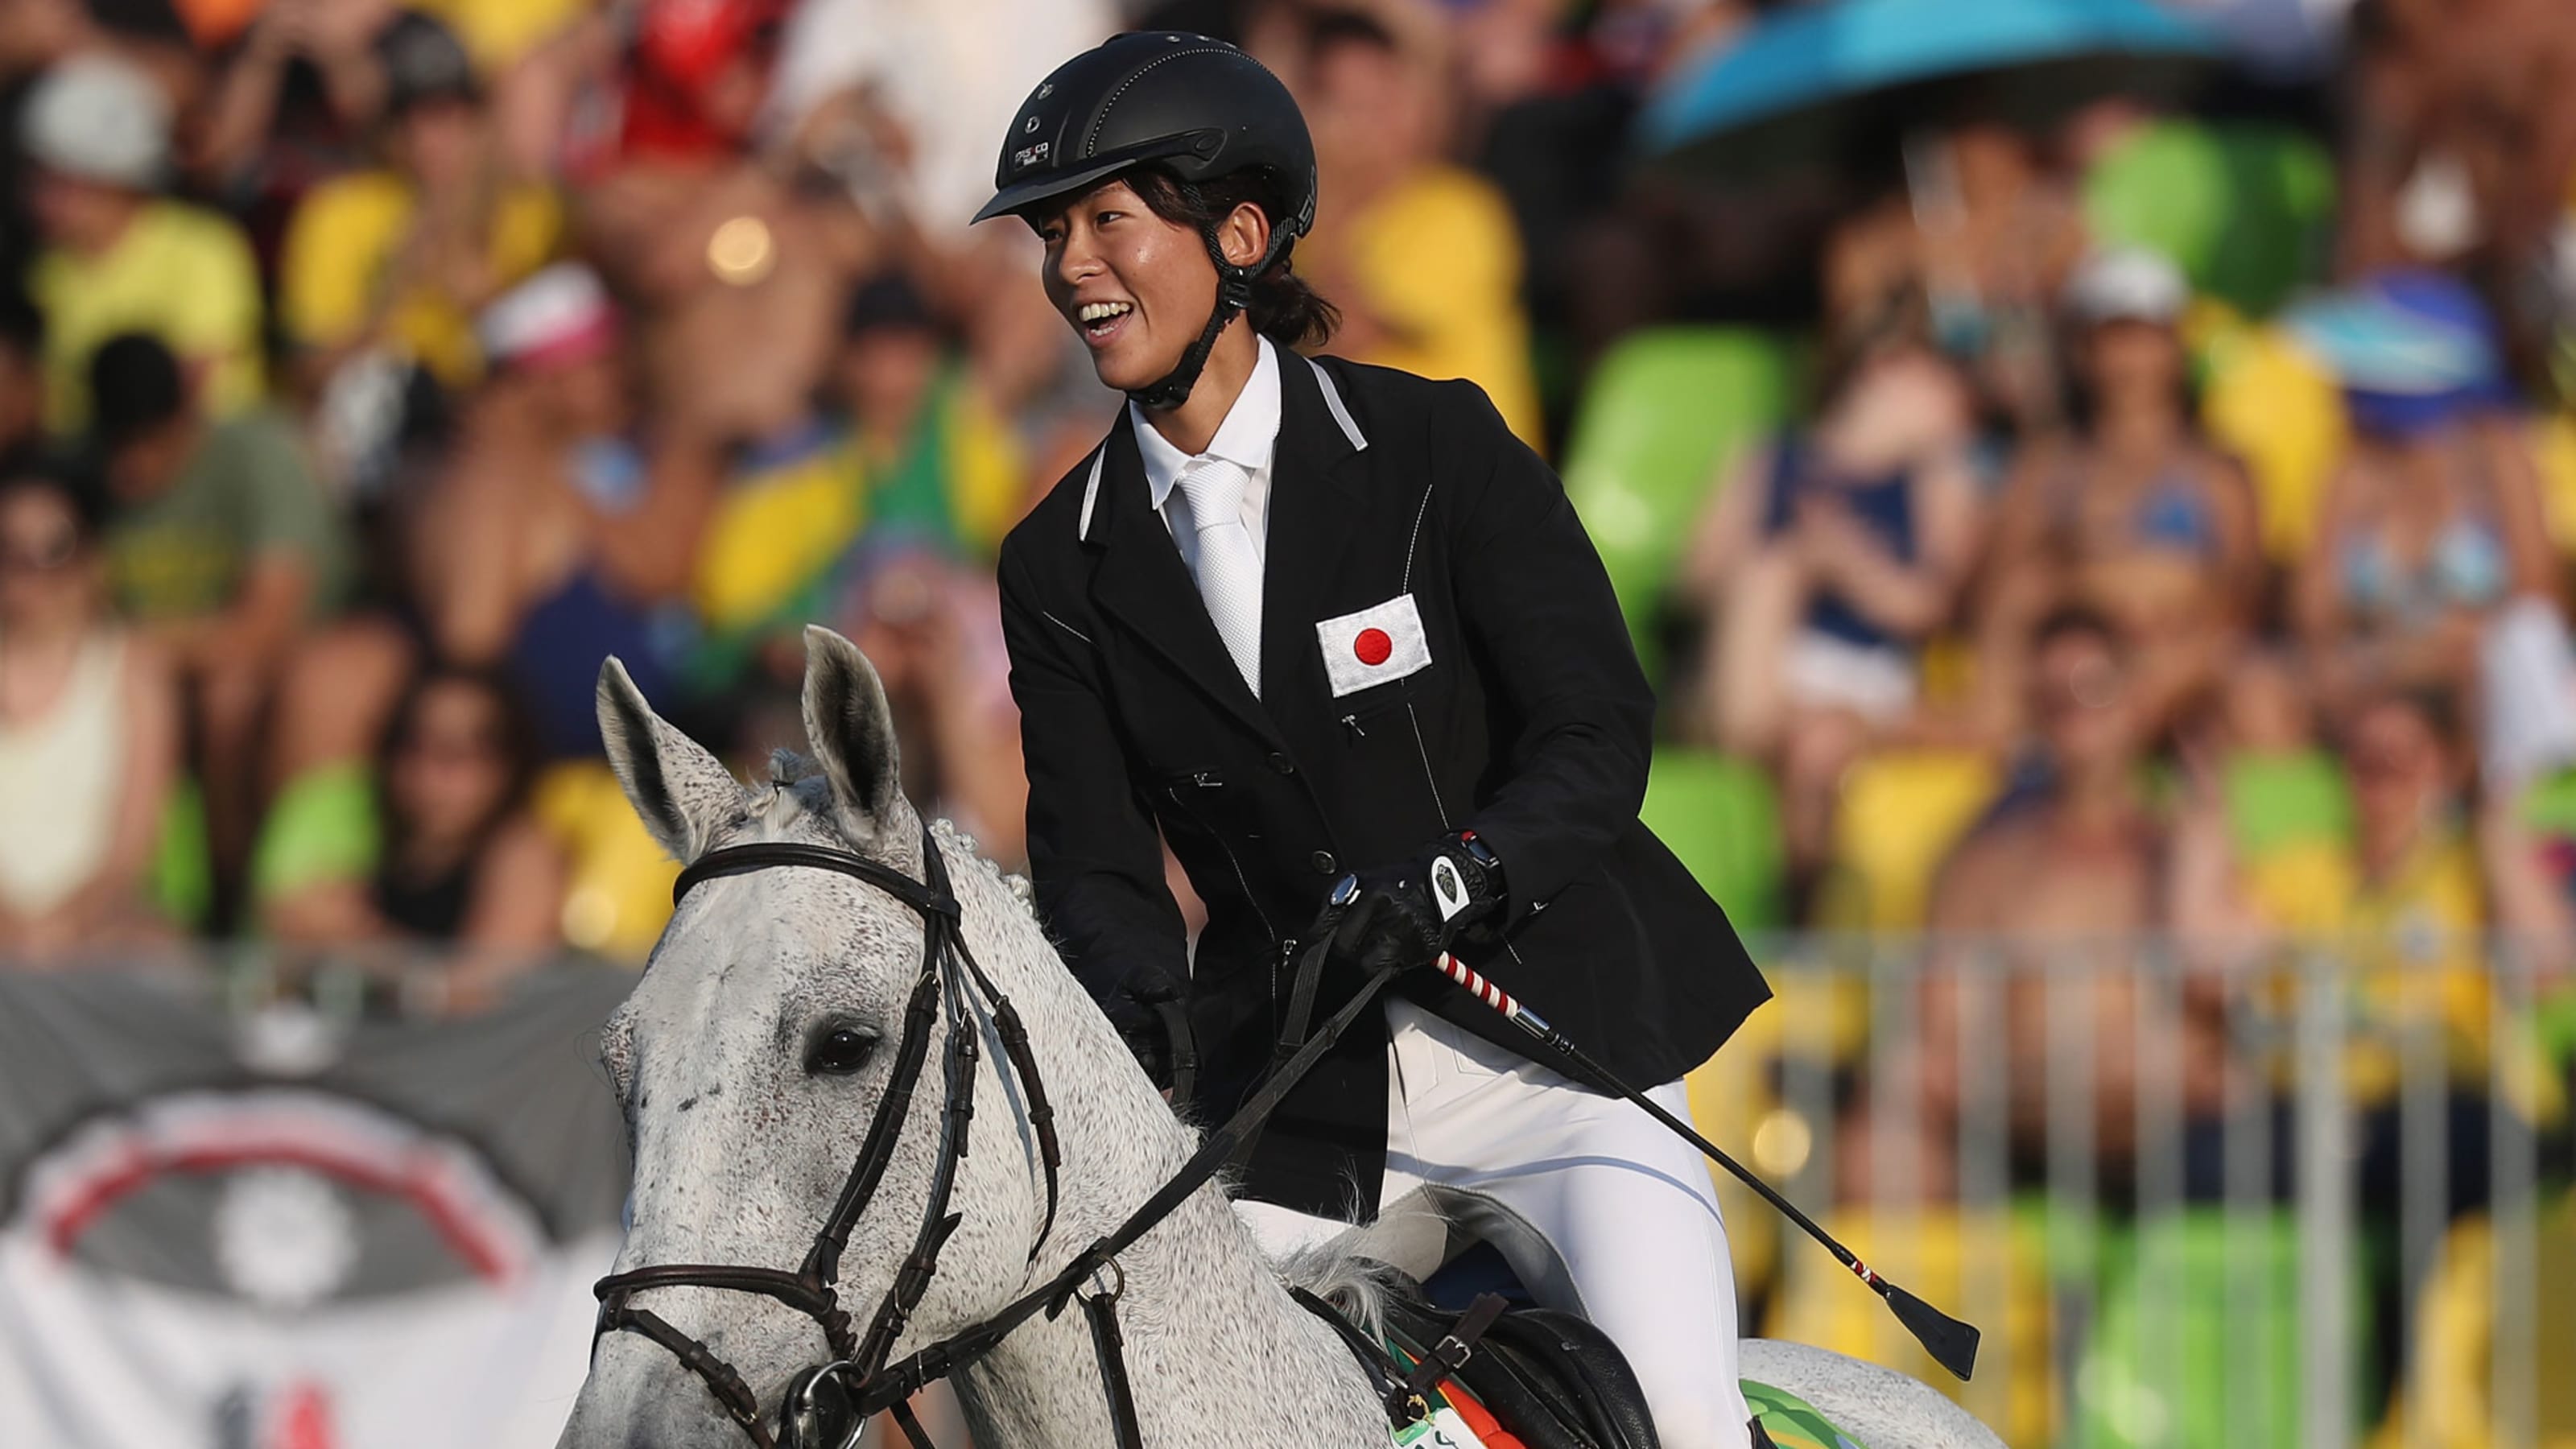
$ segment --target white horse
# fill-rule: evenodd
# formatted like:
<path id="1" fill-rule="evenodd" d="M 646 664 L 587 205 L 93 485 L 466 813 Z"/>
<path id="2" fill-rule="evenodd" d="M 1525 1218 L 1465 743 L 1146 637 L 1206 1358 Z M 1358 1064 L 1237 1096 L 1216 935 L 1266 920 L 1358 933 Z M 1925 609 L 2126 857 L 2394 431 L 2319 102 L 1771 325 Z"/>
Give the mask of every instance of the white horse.
<path id="1" fill-rule="evenodd" d="M 629 1001 L 604 1029 L 602 1050 L 629 1123 L 634 1158 L 633 1223 L 616 1267 L 708 1262 L 795 1269 L 837 1199 L 891 1076 L 906 1000 L 921 969 L 922 918 L 881 889 L 826 869 L 771 869 L 707 880 L 688 892 Z M 1173 1114 L 1052 947 L 1021 891 L 944 824 L 934 830 L 974 957 L 1030 1025 L 1036 1066 L 1059 1122 L 1063 1157 L 1059 1218 L 1040 1243 L 1048 1195 L 1027 1101 L 986 1018 L 969 1152 L 957 1166 L 952 1203 L 963 1216 L 894 1351 L 899 1355 L 985 1319 L 1115 1226 L 1192 1155 L 1200 1134 Z M 1388 1442 L 1387 1422 L 1369 1378 L 1333 1330 L 1291 1299 L 1289 1286 L 1348 1286 L 1347 1260 L 1325 1255 L 1282 1266 L 1265 1257 L 1217 1184 L 1209 1183 L 1119 1258 L 1126 1356 L 1148 1449 L 1257 1445 L 1349 1449 Z M 809 628 L 803 710 L 812 756 L 778 755 L 769 782 L 747 787 L 654 712 L 615 660 L 601 673 L 598 708 L 611 762 L 646 827 L 684 864 L 720 846 L 789 841 L 852 851 L 920 880 L 924 829 L 897 788 L 896 741 L 879 680 L 859 650 L 835 633 Z M 1114 1443 L 1100 1369 L 1081 1312 L 1034 1317 L 953 1380 L 979 1449 L 1049 1449 Z M 668 1348 L 632 1331 L 601 1335 L 562 1449 L 737 1449 L 751 1439 Z M 1885 1370 L 1798 1345 L 1746 1342 L 1747 1375 L 1805 1398 L 1870 1449 L 2001 1449 L 1984 1427 L 1930 1388 Z M 791 1375 L 831 1356 L 815 1320 L 767 1296 L 701 1287 L 652 1287 L 634 1301 L 736 1368 L 771 1423 Z M 940 1056 L 935 1050 L 881 1183 L 842 1256 L 839 1302 L 865 1326 L 917 1234 L 942 1140 Z"/>

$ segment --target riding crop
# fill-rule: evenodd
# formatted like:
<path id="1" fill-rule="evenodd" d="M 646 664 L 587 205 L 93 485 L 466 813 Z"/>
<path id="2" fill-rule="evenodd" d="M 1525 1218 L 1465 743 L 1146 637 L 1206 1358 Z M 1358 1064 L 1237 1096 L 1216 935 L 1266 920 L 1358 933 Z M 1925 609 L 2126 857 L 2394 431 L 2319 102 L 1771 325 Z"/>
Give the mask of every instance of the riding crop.
<path id="1" fill-rule="evenodd" d="M 1630 1101 L 1693 1144 L 1830 1251 L 1840 1263 L 1876 1293 L 1939 1364 L 1963 1381 L 1971 1377 L 1980 1339 L 1979 1329 L 1945 1314 L 1878 1274 L 1770 1185 L 1704 1137 L 1690 1125 L 1604 1069 L 1564 1035 L 1501 988 L 1453 956 L 1444 952 L 1434 966 L 1475 998 L 1532 1036 L 1603 1090 Z"/>

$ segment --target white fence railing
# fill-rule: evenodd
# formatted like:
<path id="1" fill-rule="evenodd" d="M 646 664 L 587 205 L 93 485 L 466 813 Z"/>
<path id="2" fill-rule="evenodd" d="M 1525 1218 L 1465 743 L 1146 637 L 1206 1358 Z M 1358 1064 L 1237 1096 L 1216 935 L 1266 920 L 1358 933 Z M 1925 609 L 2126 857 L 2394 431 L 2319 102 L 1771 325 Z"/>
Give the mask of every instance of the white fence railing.
<path id="1" fill-rule="evenodd" d="M 2171 941 L 1776 937 L 1757 946 L 1781 998 L 1694 1079 L 1694 1106 L 1716 1137 L 1746 1142 L 1757 1165 L 1891 1277 L 1985 1327 L 1981 1373 L 1957 1395 L 2017 1446 L 2576 1446 L 2576 1251 L 2576 1205 L 2566 1182 L 2568 1060 L 2576 1003 L 2527 950 L 2426 934 L 2262 952 L 2196 949 Z M 1936 1379 L 1939 1373 L 1821 1253 L 1777 1236 L 1749 1195 L 1725 1186 L 1754 1331 L 1825 1342 Z"/>

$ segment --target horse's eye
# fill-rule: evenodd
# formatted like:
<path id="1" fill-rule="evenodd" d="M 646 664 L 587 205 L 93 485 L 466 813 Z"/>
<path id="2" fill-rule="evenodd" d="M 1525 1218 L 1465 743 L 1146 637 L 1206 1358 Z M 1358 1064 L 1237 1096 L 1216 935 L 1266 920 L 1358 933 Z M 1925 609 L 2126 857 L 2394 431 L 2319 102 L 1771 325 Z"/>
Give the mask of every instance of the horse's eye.
<path id="1" fill-rule="evenodd" d="M 850 1026 L 837 1026 L 819 1035 L 809 1047 L 804 1065 L 809 1073 L 840 1075 L 854 1073 L 864 1064 L 875 1041 L 874 1035 Z"/>

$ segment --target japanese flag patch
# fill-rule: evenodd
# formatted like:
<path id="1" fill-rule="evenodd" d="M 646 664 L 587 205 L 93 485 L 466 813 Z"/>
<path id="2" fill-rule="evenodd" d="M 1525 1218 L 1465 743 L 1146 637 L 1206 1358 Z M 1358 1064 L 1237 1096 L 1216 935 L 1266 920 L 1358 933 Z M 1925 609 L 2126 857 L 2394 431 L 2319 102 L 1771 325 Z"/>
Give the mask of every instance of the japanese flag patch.
<path id="1" fill-rule="evenodd" d="M 1338 698 L 1378 685 L 1404 678 L 1429 666 L 1432 661 L 1423 626 L 1413 596 L 1406 593 L 1367 609 L 1319 622 L 1316 629 L 1333 696 Z"/>

